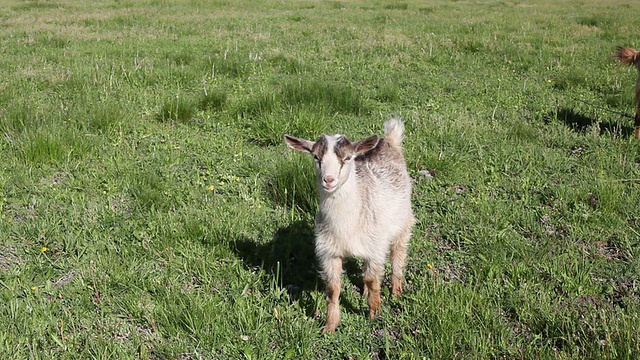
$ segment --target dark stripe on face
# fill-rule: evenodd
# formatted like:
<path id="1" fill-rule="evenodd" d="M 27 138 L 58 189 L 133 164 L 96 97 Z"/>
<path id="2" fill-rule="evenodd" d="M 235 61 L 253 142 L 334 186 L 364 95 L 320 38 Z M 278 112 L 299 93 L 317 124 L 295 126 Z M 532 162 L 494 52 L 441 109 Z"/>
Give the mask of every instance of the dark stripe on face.
<path id="1" fill-rule="evenodd" d="M 345 158 L 352 156 L 354 150 L 351 142 L 345 136 L 341 136 L 337 141 L 334 147 L 334 151 L 342 166 L 344 164 Z"/>
<path id="2" fill-rule="evenodd" d="M 328 149 L 327 148 L 327 140 L 325 135 L 323 135 L 317 140 L 312 149 L 312 153 L 318 162 L 322 162 L 321 161 L 325 154 Z"/>

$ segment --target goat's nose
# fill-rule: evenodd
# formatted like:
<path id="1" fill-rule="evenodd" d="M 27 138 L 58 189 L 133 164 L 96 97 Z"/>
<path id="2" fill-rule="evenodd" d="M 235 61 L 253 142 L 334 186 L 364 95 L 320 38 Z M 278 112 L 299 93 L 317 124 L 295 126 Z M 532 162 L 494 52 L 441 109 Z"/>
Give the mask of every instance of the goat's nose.
<path id="1" fill-rule="evenodd" d="M 324 182 L 328 185 L 332 184 L 335 180 L 335 178 L 334 177 L 329 175 L 329 176 L 324 177 Z"/>

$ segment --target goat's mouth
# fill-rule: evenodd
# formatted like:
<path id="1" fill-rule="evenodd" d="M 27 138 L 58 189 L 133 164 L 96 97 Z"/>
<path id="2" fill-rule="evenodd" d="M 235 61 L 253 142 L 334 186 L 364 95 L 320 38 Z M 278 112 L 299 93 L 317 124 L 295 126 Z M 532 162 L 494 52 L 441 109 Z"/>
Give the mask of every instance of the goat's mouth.
<path id="1" fill-rule="evenodd" d="M 323 184 L 322 187 L 324 191 L 328 192 L 332 192 L 337 189 L 338 185 L 338 184 L 333 183 L 331 184 Z"/>

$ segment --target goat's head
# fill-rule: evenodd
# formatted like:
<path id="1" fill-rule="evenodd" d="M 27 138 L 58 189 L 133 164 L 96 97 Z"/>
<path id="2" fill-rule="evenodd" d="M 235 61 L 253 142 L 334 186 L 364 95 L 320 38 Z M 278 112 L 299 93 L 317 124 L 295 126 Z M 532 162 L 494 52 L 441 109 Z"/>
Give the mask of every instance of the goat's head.
<path id="1" fill-rule="evenodd" d="M 374 135 L 362 140 L 355 142 L 351 142 L 343 135 L 335 134 L 337 135 L 323 135 L 315 142 L 304 139 L 293 137 L 288 135 L 284 135 L 284 139 L 288 146 L 296 150 L 309 153 L 314 157 L 316 169 L 318 185 L 319 189 L 329 192 L 333 192 L 345 183 L 351 173 L 355 171 L 355 165 L 354 161 L 357 156 L 365 153 L 376 147 L 381 139 L 378 135 Z"/>

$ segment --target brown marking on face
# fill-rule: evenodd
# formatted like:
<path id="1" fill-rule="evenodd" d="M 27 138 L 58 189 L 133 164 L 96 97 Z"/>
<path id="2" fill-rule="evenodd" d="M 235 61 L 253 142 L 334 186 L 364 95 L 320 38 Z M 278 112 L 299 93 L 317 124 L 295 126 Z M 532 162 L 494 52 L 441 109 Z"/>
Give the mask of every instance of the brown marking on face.
<path id="1" fill-rule="evenodd" d="M 341 164 L 342 165 L 352 157 L 355 150 L 353 145 L 346 136 L 341 136 L 336 143 L 334 147 L 334 152 L 338 158 Z"/>
<path id="2" fill-rule="evenodd" d="M 323 135 L 317 140 L 312 148 L 311 152 L 315 159 L 320 163 L 325 154 L 327 150 L 327 140 L 325 135 Z"/>

